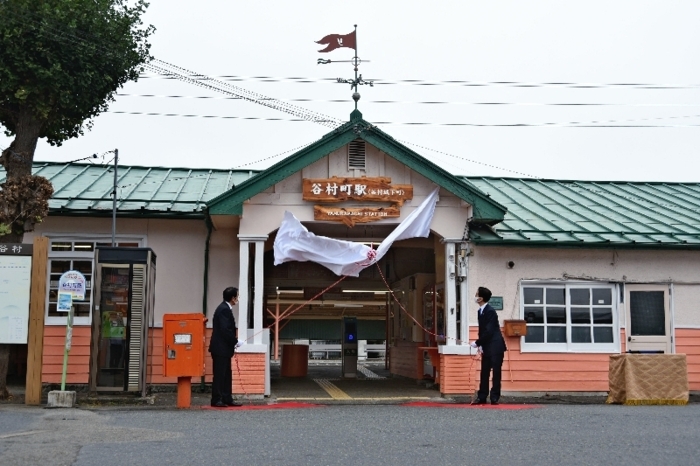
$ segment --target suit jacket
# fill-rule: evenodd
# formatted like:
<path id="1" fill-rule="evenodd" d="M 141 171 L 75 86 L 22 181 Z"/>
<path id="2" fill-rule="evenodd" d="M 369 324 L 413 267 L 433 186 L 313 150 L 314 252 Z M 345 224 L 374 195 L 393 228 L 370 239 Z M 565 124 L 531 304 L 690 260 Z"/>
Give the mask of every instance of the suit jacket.
<path id="1" fill-rule="evenodd" d="M 231 309 L 228 303 L 222 302 L 215 310 L 213 318 L 213 331 L 209 347 L 209 351 L 212 355 L 232 358 L 238 340 L 236 336 L 236 323 Z"/>
<path id="2" fill-rule="evenodd" d="M 494 308 L 487 303 L 478 319 L 478 338 L 475 343 L 482 348 L 484 354 L 492 358 L 502 358 L 506 350 L 506 345 L 501 332 L 497 314 Z"/>

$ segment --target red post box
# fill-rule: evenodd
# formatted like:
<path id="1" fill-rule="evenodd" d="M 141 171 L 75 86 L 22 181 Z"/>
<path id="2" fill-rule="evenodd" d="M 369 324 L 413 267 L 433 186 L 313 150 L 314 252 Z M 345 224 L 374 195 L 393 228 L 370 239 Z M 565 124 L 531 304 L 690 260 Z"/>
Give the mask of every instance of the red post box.
<path id="1" fill-rule="evenodd" d="M 178 399 L 177 404 L 178 408 L 189 408 L 191 401 L 191 377 L 204 375 L 205 337 L 205 324 L 207 320 L 203 314 L 196 313 L 188 314 L 164 314 L 163 319 L 163 369 L 165 377 L 178 377 Z"/>

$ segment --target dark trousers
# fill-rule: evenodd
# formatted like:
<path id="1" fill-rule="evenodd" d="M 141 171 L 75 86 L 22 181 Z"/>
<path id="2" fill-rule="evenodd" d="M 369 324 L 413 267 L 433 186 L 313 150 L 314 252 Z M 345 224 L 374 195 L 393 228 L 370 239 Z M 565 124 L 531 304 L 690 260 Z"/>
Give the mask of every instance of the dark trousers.
<path id="1" fill-rule="evenodd" d="M 212 392 L 211 403 L 215 403 L 220 402 L 225 403 L 229 403 L 233 401 L 232 394 L 232 380 L 231 357 L 212 355 L 213 365 L 213 373 Z"/>
<path id="2" fill-rule="evenodd" d="M 501 394 L 501 385 L 502 367 L 504 356 L 502 355 L 494 357 L 483 354 L 481 362 L 481 372 L 480 387 L 477 395 L 479 400 L 485 401 L 489 395 L 489 377 L 492 370 L 493 374 L 492 388 L 490 394 L 490 401 L 499 401 Z"/>

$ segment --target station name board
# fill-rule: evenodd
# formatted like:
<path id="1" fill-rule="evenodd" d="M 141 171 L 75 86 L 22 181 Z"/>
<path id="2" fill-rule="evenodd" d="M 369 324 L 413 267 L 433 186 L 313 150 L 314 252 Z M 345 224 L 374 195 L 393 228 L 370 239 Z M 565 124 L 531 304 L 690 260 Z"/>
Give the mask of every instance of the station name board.
<path id="1" fill-rule="evenodd" d="M 390 177 L 373 177 L 349 178 L 333 177 L 325 179 L 303 179 L 302 188 L 302 200 L 323 203 L 338 203 L 347 201 L 376 202 L 389 203 L 391 206 L 379 207 L 343 207 L 314 205 L 314 220 L 339 221 L 351 227 L 358 223 L 366 223 L 389 218 L 400 218 L 400 208 L 404 202 L 413 198 L 413 185 L 392 185 Z"/>

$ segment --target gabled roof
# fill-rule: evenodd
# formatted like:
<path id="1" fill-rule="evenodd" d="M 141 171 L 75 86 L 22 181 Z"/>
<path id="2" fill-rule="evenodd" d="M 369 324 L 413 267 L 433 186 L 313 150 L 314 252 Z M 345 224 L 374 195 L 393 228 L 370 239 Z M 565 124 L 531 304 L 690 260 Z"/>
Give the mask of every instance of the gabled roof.
<path id="1" fill-rule="evenodd" d="M 355 109 L 349 122 L 327 134 L 319 140 L 238 185 L 230 191 L 208 202 L 211 215 L 242 215 L 242 204 L 247 200 L 356 139 L 362 139 L 473 206 L 474 217 L 473 221 L 479 223 L 493 224 L 503 220 L 505 213 L 505 207 L 491 199 L 468 181 L 451 174 L 400 143 L 390 136 L 363 119 L 361 113 Z"/>
<path id="2" fill-rule="evenodd" d="M 204 218 L 206 202 L 254 175 L 256 172 L 248 171 L 130 166 L 118 165 L 117 207 L 119 216 L 158 217 L 189 217 Z M 45 162 L 34 162 L 32 173 L 47 178 L 54 187 L 54 194 L 49 203 L 50 215 L 88 215 L 92 216 L 111 215 L 114 175 L 113 166 L 88 164 Z M 0 173 L 0 183 L 4 182 L 6 174 L 3 169 Z"/>
<path id="3" fill-rule="evenodd" d="M 613 247 L 692 248 L 700 248 L 700 183 L 603 182 L 471 177 L 464 178 L 508 209 L 504 221 L 494 226 L 472 225 L 470 239 L 479 244 L 545 246 Z"/>

